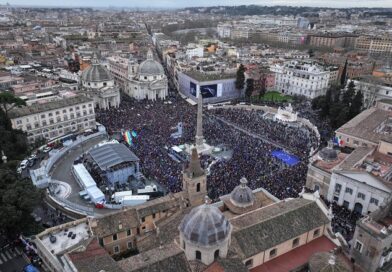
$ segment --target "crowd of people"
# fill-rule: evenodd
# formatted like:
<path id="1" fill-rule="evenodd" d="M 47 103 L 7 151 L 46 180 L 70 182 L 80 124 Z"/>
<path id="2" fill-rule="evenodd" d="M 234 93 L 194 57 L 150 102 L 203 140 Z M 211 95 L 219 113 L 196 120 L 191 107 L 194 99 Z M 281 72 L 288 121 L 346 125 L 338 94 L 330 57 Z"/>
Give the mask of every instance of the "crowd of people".
<path id="1" fill-rule="evenodd" d="M 212 110 L 205 114 L 203 120 L 203 132 L 207 143 L 213 146 L 224 144 L 234 152 L 231 160 L 218 160 L 210 168 L 208 179 L 208 190 L 210 198 L 216 201 L 220 196 L 230 193 L 239 183 L 240 177 L 246 177 L 249 181 L 249 185 L 252 189 L 263 187 L 279 198 L 296 197 L 301 190 L 306 178 L 306 170 L 307 156 L 314 139 L 313 135 L 302 128 L 289 127 L 263 119 L 262 112 L 250 112 L 243 110 Z M 116 135 L 120 140 L 122 131 L 131 130 L 137 131 L 138 136 L 132 140 L 131 150 L 140 158 L 141 171 L 147 178 L 156 180 L 171 192 L 177 192 L 182 190 L 182 164 L 170 158 L 167 151 L 171 146 L 181 144 L 194 142 L 196 127 L 196 107 L 191 106 L 181 98 L 175 96 L 164 102 L 137 101 L 124 97 L 120 108 L 97 111 L 97 120 L 105 126 L 111 134 Z M 297 165 L 289 167 L 271 155 L 271 152 L 278 148 L 274 145 L 248 135 L 241 131 L 236 129 L 213 117 L 213 115 L 226 118 L 252 132 L 272 140 L 288 146 L 288 150 L 295 146 L 298 155 L 302 161 Z M 179 121 L 183 123 L 183 136 L 176 140 L 170 137 Z M 207 158 L 203 158 L 203 162 L 212 162 Z M 264 128 L 257 125 L 257 123 L 263 124 Z"/>
<path id="2" fill-rule="evenodd" d="M 212 146 L 223 145 L 232 150 L 232 157 L 226 160 L 222 159 L 216 160 L 210 167 L 208 173 L 208 195 L 214 201 L 218 201 L 220 196 L 230 193 L 239 183 L 240 178 L 245 177 L 249 180 L 248 186 L 253 189 L 262 187 L 278 198 L 297 197 L 305 184 L 308 160 L 310 149 L 317 147 L 317 139 L 314 133 L 303 127 L 290 126 L 265 119 L 262 111 L 252 111 L 232 109 L 205 110 L 203 117 L 203 133 L 207 143 Z M 130 148 L 139 158 L 141 170 L 145 177 L 157 181 L 170 192 L 178 192 L 182 190 L 182 172 L 184 165 L 170 157 L 168 153 L 171 146 L 187 143 L 193 143 L 195 139 L 197 107 L 190 105 L 179 96 L 172 96 L 169 100 L 156 102 L 144 101 L 136 101 L 124 96 L 120 107 L 97 111 L 97 121 L 103 124 L 111 135 L 121 140 L 123 131 L 132 130 L 137 131 L 137 137 L 133 138 Z M 297 156 L 301 161 L 293 166 L 289 166 L 271 155 L 271 152 L 279 148 L 273 142 L 286 147 L 286 151 Z M 183 134 L 181 138 L 174 139 L 170 137 L 179 121 L 183 123 Z M 336 229 L 340 227 L 348 238 L 353 232 L 345 227 L 346 223 L 334 220 Z M 233 124 L 260 137 L 253 137 L 241 130 L 227 124 L 224 119 Z M 214 159 L 203 155 L 202 162 L 204 167 Z M 270 140 L 263 142 L 263 138 Z"/>

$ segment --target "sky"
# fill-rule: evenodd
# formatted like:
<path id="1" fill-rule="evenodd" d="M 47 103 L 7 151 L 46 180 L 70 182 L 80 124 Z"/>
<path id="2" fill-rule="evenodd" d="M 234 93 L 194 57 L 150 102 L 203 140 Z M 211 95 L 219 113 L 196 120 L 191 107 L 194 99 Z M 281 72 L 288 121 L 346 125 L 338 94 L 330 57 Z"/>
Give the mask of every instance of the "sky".
<path id="1" fill-rule="evenodd" d="M 329 7 L 336 8 L 359 7 L 377 7 L 392 8 L 392 0 L 257 0 L 213 0 L 215 1 L 207 0 L 148 0 L 144 1 L 136 0 L 67 0 L 60 1 L 46 0 L 0 0 L 0 4 L 10 3 L 12 5 L 25 5 L 52 6 L 57 5 L 74 7 L 77 6 L 83 6 L 106 7 L 110 6 L 127 7 L 136 7 L 155 8 L 159 7 L 174 8 L 179 8 L 197 6 L 236 5 L 247 5 L 252 4 L 273 6 L 278 5 L 305 6 Z"/>

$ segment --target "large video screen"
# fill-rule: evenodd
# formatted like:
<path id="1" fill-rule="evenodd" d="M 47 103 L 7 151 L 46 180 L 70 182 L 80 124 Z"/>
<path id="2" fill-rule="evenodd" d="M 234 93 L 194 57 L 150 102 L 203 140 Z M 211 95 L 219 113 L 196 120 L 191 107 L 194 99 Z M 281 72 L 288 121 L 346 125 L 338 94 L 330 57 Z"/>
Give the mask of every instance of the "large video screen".
<path id="1" fill-rule="evenodd" d="M 203 98 L 217 97 L 217 84 L 212 84 L 214 85 L 208 85 L 200 86 L 200 91 L 202 95 Z"/>
<path id="2" fill-rule="evenodd" d="M 197 92 L 197 88 L 195 83 L 191 82 L 190 83 L 190 94 L 196 97 Z"/>

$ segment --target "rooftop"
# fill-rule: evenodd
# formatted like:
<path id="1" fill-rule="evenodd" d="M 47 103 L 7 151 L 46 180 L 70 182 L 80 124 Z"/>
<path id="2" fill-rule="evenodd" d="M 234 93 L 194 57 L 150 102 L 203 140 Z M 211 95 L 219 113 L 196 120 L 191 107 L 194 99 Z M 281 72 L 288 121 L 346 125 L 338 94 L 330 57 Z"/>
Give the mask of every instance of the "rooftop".
<path id="1" fill-rule="evenodd" d="M 36 114 L 43 112 L 50 111 L 79 104 L 90 102 L 93 100 L 82 95 L 79 95 L 74 97 L 66 98 L 41 104 L 35 104 L 28 106 L 24 106 L 20 108 L 16 108 L 12 110 L 9 114 L 10 118 L 16 118 L 29 115 Z"/>
<path id="2" fill-rule="evenodd" d="M 141 272 L 164 271 L 179 271 L 184 272 L 191 271 L 191 269 L 185 255 L 184 251 L 175 244 L 171 243 L 139 254 L 135 256 L 119 261 L 118 263 L 122 269 L 126 272 L 135 271 Z"/>
<path id="3" fill-rule="evenodd" d="M 183 73 L 194 79 L 198 81 L 211 81 L 227 79 L 235 79 L 235 74 L 231 74 L 219 73 L 215 74 L 209 73 L 204 73 L 196 71 L 192 70 L 194 71 L 187 71 Z"/>
<path id="4" fill-rule="evenodd" d="M 108 272 L 117 272 L 121 271 L 121 269 L 116 261 L 107 253 L 105 249 L 100 246 L 97 239 L 92 239 L 84 249 L 85 250 L 77 250 L 70 253 L 69 252 L 69 256 L 72 261 L 73 265 L 77 268 L 78 271 L 89 272 L 103 271 Z"/>
<path id="5" fill-rule="evenodd" d="M 62 225 L 63 229 L 55 227 L 47 230 L 49 231 L 39 238 L 44 245 L 52 254 L 56 255 L 64 253 L 72 247 L 78 244 L 78 243 L 87 239 L 90 237 L 89 228 L 85 220 L 74 225 L 74 222 L 70 223 L 67 228 L 63 227 L 67 225 Z M 49 240 L 52 236 L 56 238 L 56 241 L 53 243 Z M 68 236 L 72 231 L 72 234 L 69 238 Z M 72 239 L 73 234 L 77 235 Z"/>
<path id="6" fill-rule="evenodd" d="M 105 171 L 107 169 L 122 163 L 125 162 L 138 162 L 139 160 L 134 153 L 130 150 L 123 144 L 108 144 L 92 149 L 89 153 L 94 161 L 97 163 L 101 170 Z"/>
<path id="7" fill-rule="evenodd" d="M 316 252 L 326 252 L 333 249 L 337 246 L 332 243 L 329 239 L 324 236 L 316 239 L 305 245 L 299 247 L 293 250 L 261 265 L 251 269 L 251 272 L 272 272 L 291 271 L 307 263 L 310 257 Z"/>
<path id="8" fill-rule="evenodd" d="M 239 216 L 230 220 L 230 222 L 233 226 L 232 243 L 233 247 L 242 258 L 247 258 L 283 242 L 291 239 L 318 227 L 328 223 L 329 219 L 318 206 L 316 202 L 301 198 L 297 198 L 279 202 L 271 205 Z"/>
<path id="9" fill-rule="evenodd" d="M 387 123 L 391 122 L 392 118 L 392 112 L 379 109 L 375 108 L 371 108 L 362 112 L 341 127 L 337 129 L 336 133 L 344 134 L 369 141 L 377 145 L 380 140 L 384 140 L 388 142 L 392 142 L 392 133 L 386 130 L 388 129 Z"/>

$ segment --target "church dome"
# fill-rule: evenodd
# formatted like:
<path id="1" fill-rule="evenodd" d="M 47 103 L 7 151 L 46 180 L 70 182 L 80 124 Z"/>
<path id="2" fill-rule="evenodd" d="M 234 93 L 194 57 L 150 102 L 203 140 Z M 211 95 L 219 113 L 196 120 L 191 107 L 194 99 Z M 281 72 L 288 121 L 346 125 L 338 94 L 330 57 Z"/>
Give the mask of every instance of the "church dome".
<path id="1" fill-rule="evenodd" d="M 82 72 L 82 81 L 87 82 L 104 82 L 113 80 L 112 76 L 108 70 L 102 65 L 100 64 L 95 55 L 92 61 L 92 65 Z"/>
<path id="2" fill-rule="evenodd" d="M 231 226 L 228 220 L 224 216 L 220 210 L 216 207 L 206 203 L 200 206 L 193 208 L 190 213 L 185 216 L 182 221 L 179 227 L 180 232 L 184 235 L 184 239 L 198 246 L 209 246 L 217 244 L 222 241 L 226 240 L 231 230 Z"/>
<path id="3" fill-rule="evenodd" d="M 319 153 L 320 158 L 325 161 L 333 161 L 337 159 L 338 158 L 337 151 L 333 149 L 333 145 L 332 142 L 329 142 L 327 147 L 323 148 Z"/>
<path id="4" fill-rule="evenodd" d="M 164 70 L 162 65 L 158 62 L 153 59 L 152 51 L 150 49 L 147 55 L 147 60 L 143 61 L 139 66 L 139 74 L 142 75 L 160 75 L 164 74 Z"/>
<path id="5" fill-rule="evenodd" d="M 234 188 L 234 189 L 231 193 L 230 198 L 231 202 L 236 206 L 241 207 L 247 207 L 253 205 L 254 201 L 254 195 L 251 189 L 247 186 L 247 182 L 246 178 L 241 178 L 240 182 L 241 184 Z"/>

